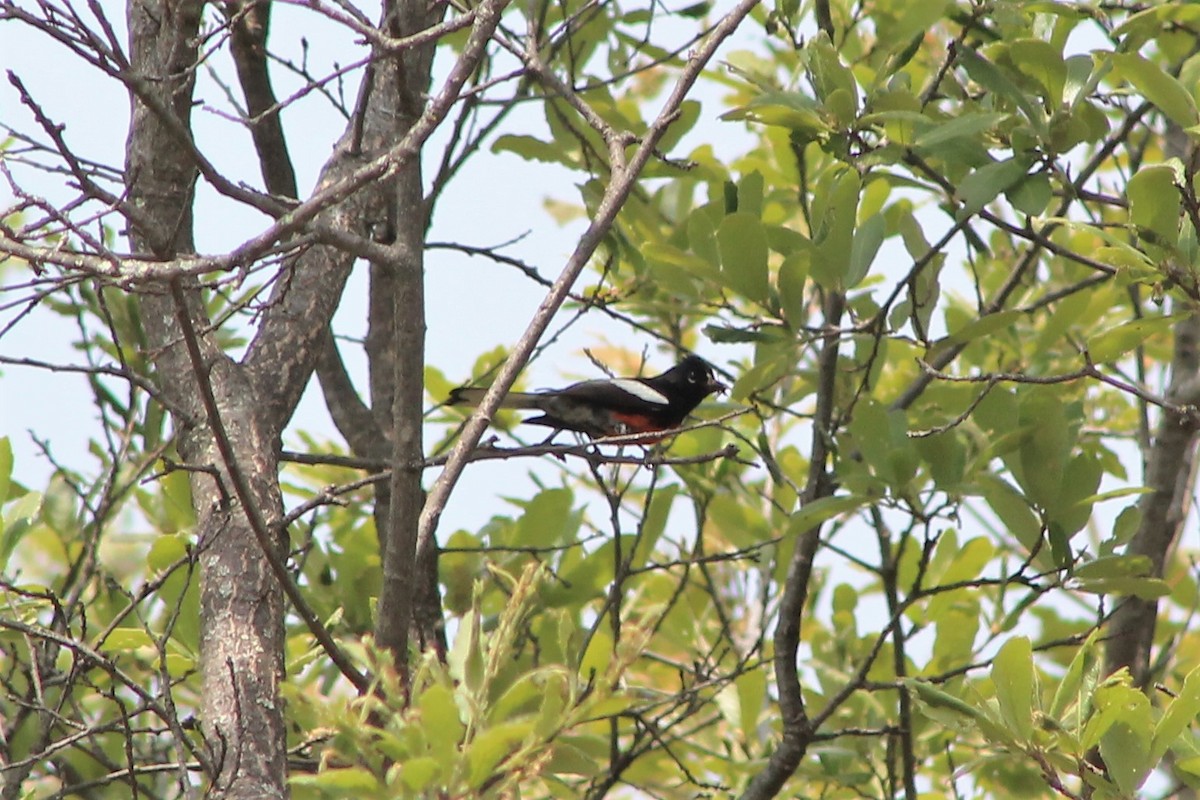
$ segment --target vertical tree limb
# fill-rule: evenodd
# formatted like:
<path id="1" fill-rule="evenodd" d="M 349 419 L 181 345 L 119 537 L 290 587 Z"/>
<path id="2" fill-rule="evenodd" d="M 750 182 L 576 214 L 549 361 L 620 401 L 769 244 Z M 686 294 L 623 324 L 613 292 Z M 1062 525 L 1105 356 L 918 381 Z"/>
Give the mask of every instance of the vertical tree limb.
<path id="1" fill-rule="evenodd" d="M 214 794 L 223 797 L 281 796 L 285 793 L 286 739 L 277 685 L 283 674 L 283 597 L 280 585 L 268 569 L 245 516 L 211 473 L 189 472 L 201 546 L 201 619 L 202 729 L 217 773 L 209 776 Z M 188 128 L 202 3 L 144 1 L 129 4 L 131 67 L 152 97 L 135 94 L 126 155 L 126 181 L 131 203 L 142 211 L 130 225 L 134 247 L 164 257 L 193 252 L 192 198 L 196 167 L 187 138 L 178 136 L 179 127 Z M 200 396 L 175 317 L 175 302 L 165 291 L 142 296 L 142 320 L 154 352 L 159 388 L 188 413 L 175 418 L 178 452 L 189 463 L 221 465 L 212 432 L 195 421 L 204 419 Z M 264 516 L 277 519 L 283 510 L 275 478 L 273 453 L 252 408 L 253 393 L 236 365 L 207 338 L 195 343 L 238 460 L 254 467 L 248 479 L 255 502 Z M 177 311 L 207 328 L 207 320 L 198 293 L 189 290 Z M 282 558 L 282 542 L 276 542 L 277 555 Z"/>
<path id="2" fill-rule="evenodd" d="M 231 51 L 245 100 L 249 126 L 259 160 L 261 173 L 268 193 L 278 196 L 298 199 L 297 183 L 278 110 L 272 111 L 277 104 L 268 69 L 267 48 L 271 6 L 267 0 L 228 0 L 224 5 L 232 24 Z"/>
<path id="3" fill-rule="evenodd" d="M 1190 418 L 1164 409 L 1148 458 L 1144 485 L 1151 490 L 1140 502 L 1141 520 L 1128 548 L 1128 553 L 1144 555 L 1151 560 L 1153 576 L 1162 576 L 1168 558 L 1187 518 L 1195 472 L 1196 425 Z M 1127 667 L 1138 686 L 1147 686 L 1153 679 L 1150 668 L 1158 605 L 1156 600 L 1129 596 L 1120 601 L 1109 624 L 1106 658 L 1106 673 Z M 1183 406 L 1200 404 L 1200 316 L 1192 315 L 1175 324 L 1175 339 L 1168 399 Z"/>
<path id="4" fill-rule="evenodd" d="M 776 795 L 798 767 L 812 740 L 813 731 L 805 706 L 798 668 L 798 653 L 803 615 L 816 554 L 820 541 L 821 525 L 815 525 L 799 535 L 787 570 L 774 639 L 775 671 L 782 722 L 782 739 L 763 768 L 753 779 L 742 796 L 743 800 L 765 800 Z M 802 506 L 831 494 L 833 489 L 826 463 L 830 453 L 840 339 L 838 330 L 845 306 L 845 296 L 838 292 L 828 292 L 824 313 L 825 340 L 818 358 L 818 385 L 816 407 L 814 415 L 808 477 L 802 497 Z"/>
<path id="5" fill-rule="evenodd" d="M 1145 459 L 1144 485 L 1152 492 L 1143 496 L 1139 506 L 1141 518 L 1127 551 L 1150 558 L 1153 576 L 1163 577 L 1166 563 L 1178 540 L 1190 508 L 1196 468 L 1195 451 L 1198 428 L 1193 415 L 1183 415 L 1163 408 L 1158 428 Z M 1105 657 L 1106 674 L 1124 668 L 1128 669 L 1136 685 L 1147 688 L 1155 678 L 1151 673 L 1151 653 L 1157 621 L 1158 600 L 1128 596 L 1119 601 L 1109 625 Z M 1172 361 L 1166 397 L 1178 407 L 1200 405 L 1200 316 L 1193 310 L 1189 316 L 1175 324 Z M 1181 187 L 1192 226 L 1197 223 L 1194 181 L 1199 153 L 1179 126 L 1168 122 L 1164 138 L 1164 152 L 1188 163 L 1188 187 Z"/>
<path id="6" fill-rule="evenodd" d="M 368 348 L 372 364 L 372 405 L 381 428 L 390 432 L 393 468 L 387 496 L 391 500 L 380 542 L 383 565 L 383 582 L 377 607 L 376 642 L 392 652 L 403 674 L 406 665 L 414 605 L 419 596 L 429 605 L 429 575 L 419 582 L 424 589 L 418 594 L 417 528 L 424 497 L 421 481 L 423 456 L 424 351 L 425 331 L 423 253 L 427 217 L 419 161 L 413 158 L 396 175 L 387 222 L 395 256 L 389 263 L 373 263 Z M 468 40 L 440 93 L 446 113 L 484 55 L 508 0 L 485 0 L 475 7 L 475 18 Z M 389 77 L 376 73 L 376 91 L 391 90 L 378 84 L 391 80 L 398 94 L 396 111 L 400 126 L 412 126 L 419 117 L 429 79 L 433 45 L 401 54 L 396 72 Z M 424 0 L 405 0 L 397 4 L 389 17 L 401 32 L 436 22 Z M 429 549 L 422 565 L 427 573 L 436 568 Z M 433 575 L 433 591 L 436 596 L 436 579 Z"/>

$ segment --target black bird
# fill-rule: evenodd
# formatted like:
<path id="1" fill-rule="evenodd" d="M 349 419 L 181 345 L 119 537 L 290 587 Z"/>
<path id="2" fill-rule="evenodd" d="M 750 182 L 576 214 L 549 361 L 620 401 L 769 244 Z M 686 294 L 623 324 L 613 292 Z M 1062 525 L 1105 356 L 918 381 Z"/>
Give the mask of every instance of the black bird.
<path id="1" fill-rule="evenodd" d="M 555 433 L 563 430 L 579 432 L 594 438 L 637 433 L 654 433 L 678 427 L 692 410 L 709 395 L 727 389 L 715 377 L 711 365 L 698 356 L 689 355 L 673 368 L 657 376 L 645 378 L 603 379 L 583 381 L 563 388 L 531 392 L 510 392 L 501 403 L 502 408 L 539 410 L 542 414 L 522 421 L 553 428 Z M 486 389 L 460 386 L 450 393 L 448 405 L 478 405 Z"/>

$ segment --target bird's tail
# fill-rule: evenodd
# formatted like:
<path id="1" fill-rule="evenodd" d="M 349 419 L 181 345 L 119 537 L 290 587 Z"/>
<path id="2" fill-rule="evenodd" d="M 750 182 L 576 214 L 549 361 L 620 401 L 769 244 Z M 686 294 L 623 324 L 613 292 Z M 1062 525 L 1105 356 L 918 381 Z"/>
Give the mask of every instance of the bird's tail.
<path id="1" fill-rule="evenodd" d="M 500 408 L 519 409 L 540 408 L 545 396 L 536 393 L 522 392 L 511 392 L 502 399 Z M 460 387 L 451 391 L 446 405 L 458 405 L 477 406 L 488 389 L 476 387 Z"/>

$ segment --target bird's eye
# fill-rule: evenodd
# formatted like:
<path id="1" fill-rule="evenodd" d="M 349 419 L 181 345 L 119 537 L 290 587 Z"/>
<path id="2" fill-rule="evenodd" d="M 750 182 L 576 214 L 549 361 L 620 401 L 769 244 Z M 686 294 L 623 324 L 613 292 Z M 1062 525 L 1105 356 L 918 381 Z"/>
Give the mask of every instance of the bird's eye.
<path id="1" fill-rule="evenodd" d="M 687 378 L 689 383 L 697 383 L 701 380 L 699 374 L 695 373 L 690 373 Z"/>

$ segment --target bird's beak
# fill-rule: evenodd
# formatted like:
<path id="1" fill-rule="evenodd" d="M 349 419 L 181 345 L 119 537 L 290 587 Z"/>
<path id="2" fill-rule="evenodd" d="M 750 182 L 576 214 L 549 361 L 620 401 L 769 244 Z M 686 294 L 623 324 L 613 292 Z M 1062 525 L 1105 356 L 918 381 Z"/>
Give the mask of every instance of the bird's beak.
<path id="1" fill-rule="evenodd" d="M 707 385 L 708 392 L 711 393 L 715 392 L 719 394 L 723 394 L 729 388 L 714 377 L 710 375 Z"/>

